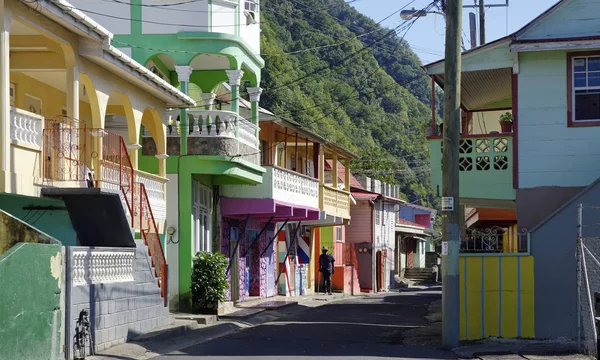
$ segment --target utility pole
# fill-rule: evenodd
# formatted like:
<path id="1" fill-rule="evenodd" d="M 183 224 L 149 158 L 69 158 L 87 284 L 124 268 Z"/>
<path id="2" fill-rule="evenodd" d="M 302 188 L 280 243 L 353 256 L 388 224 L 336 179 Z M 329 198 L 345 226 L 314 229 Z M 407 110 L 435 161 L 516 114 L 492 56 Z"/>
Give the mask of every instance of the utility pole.
<path id="1" fill-rule="evenodd" d="M 460 320 L 459 257 L 461 226 L 463 222 L 459 193 L 459 152 L 461 113 L 460 102 L 461 94 L 461 66 L 462 0 L 446 0 L 447 13 L 446 20 L 445 68 L 444 73 L 444 117 L 443 138 L 443 168 L 442 209 L 443 213 L 442 254 L 442 341 L 445 348 L 453 348 L 459 346 Z"/>
<path id="2" fill-rule="evenodd" d="M 480 37 L 480 45 L 484 45 L 486 42 L 485 37 L 486 39 L 485 32 L 485 7 L 484 0 L 479 0 L 479 17 Z"/>
<path id="3" fill-rule="evenodd" d="M 476 31 L 477 33 L 476 24 L 476 17 L 475 13 L 471 12 L 469 13 L 470 33 L 470 38 L 471 48 L 473 48 L 477 46 L 477 40 Z"/>

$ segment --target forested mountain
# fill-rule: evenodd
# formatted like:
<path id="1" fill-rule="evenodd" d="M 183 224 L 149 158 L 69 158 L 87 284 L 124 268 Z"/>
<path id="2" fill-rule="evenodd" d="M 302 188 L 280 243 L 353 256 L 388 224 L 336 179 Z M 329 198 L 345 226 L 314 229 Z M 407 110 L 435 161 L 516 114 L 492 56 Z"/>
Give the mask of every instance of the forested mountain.
<path id="1" fill-rule="evenodd" d="M 262 53 L 266 63 L 261 84 L 265 91 L 261 97 L 261 106 L 277 114 L 291 118 L 329 139 L 358 153 L 362 157 L 352 162 L 353 174 L 363 174 L 399 185 L 409 200 L 426 204 L 427 200 L 432 201 L 429 176 L 428 145 L 425 136 L 425 128 L 430 122 L 431 83 L 421 67 L 421 63 L 406 42 L 389 29 L 385 29 L 341 0 L 264 0 L 261 4 Z"/>

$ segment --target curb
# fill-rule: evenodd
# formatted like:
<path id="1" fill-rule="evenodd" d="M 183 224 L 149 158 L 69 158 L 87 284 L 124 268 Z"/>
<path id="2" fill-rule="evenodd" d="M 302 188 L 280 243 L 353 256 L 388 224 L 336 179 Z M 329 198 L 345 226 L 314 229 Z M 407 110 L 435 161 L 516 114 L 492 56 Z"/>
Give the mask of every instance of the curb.
<path id="1" fill-rule="evenodd" d="M 142 334 L 132 338 L 129 342 L 136 343 L 142 343 L 158 339 L 166 339 L 176 337 L 199 328 L 198 322 L 191 320 L 175 320 L 172 324 L 161 328 L 158 328 L 153 331 L 146 333 Z M 177 323 L 181 323 L 178 326 Z"/>

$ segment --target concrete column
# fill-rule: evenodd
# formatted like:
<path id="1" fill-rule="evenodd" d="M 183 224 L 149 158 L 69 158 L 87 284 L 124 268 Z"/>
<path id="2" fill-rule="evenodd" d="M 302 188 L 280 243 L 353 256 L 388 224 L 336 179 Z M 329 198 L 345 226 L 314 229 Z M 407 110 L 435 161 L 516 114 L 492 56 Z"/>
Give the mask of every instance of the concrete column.
<path id="1" fill-rule="evenodd" d="M 182 155 L 187 155 L 187 137 L 189 130 L 189 122 L 187 114 L 187 108 L 183 108 L 180 112 L 180 128 L 181 133 L 180 144 L 181 148 L 180 153 Z M 178 75 L 178 79 L 180 83 L 180 89 L 184 94 L 188 95 L 188 88 L 189 80 L 193 70 L 190 66 L 175 66 L 175 69 Z"/>
<path id="2" fill-rule="evenodd" d="M 239 87 L 241 83 L 241 79 L 243 75 L 243 70 L 226 70 L 227 75 L 229 79 L 229 84 L 231 87 L 231 107 L 233 112 L 239 115 Z"/>
<path id="3" fill-rule="evenodd" d="M 75 64 L 71 65 L 68 65 L 66 71 L 66 79 L 67 115 L 71 121 L 74 121 L 72 126 L 77 126 L 79 119 L 79 100 L 79 73 L 78 66 Z"/>
<path id="4" fill-rule="evenodd" d="M 216 94 L 212 93 L 201 93 L 202 105 L 205 109 L 206 110 L 211 110 L 213 105 L 216 98 Z"/>
<path id="5" fill-rule="evenodd" d="M 0 20 L 2 23 L 0 27 L 0 115 L 1 119 L 0 124 L 0 192 L 11 192 L 9 177 L 11 172 L 10 155 L 10 61 L 10 30 L 12 19 L 12 14 L 9 10 L 4 8 L 4 2 L 1 2 L 4 13 Z"/>
<path id="6" fill-rule="evenodd" d="M 258 147 L 259 129 L 258 131 L 259 123 L 259 105 L 260 97 L 262 93 L 263 89 L 259 87 L 252 87 L 247 89 L 251 103 L 252 118 L 252 122 L 256 127 L 255 135 L 257 140 L 257 145 Z"/>

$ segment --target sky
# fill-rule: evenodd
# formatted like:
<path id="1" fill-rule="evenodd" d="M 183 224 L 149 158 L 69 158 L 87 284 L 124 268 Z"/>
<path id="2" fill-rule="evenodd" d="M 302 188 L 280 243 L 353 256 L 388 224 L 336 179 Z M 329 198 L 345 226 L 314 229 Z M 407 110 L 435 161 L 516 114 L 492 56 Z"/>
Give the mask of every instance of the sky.
<path id="1" fill-rule="evenodd" d="M 559 0 L 509 0 L 509 7 L 487 8 L 486 13 L 486 42 L 490 42 L 507 35 L 521 28 L 543 12 L 555 4 Z M 445 21 L 441 15 L 430 14 L 417 20 L 405 37 L 408 42 L 424 64 L 436 61 L 444 57 L 445 35 Z M 360 12 L 370 17 L 377 22 L 386 17 L 393 11 L 398 10 L 407 4 L 412 0 L 357 0 L 351 4 Z M 463 10 L 463 40 L 466 48 L 470 49 L 469 22 L 469 12 L 475 12 L 478 20 L 477 9 L 468 8 Z M 398 13 L 381 24 L 392 29 L 402 22 Z M 415 0 L 408 8 L 422 9 L 429 4 L 432 0 Z M 503 4 L 506 0 L 485 0 L 485 4 Z M 475 4 L 476 0 L 463 0 L 463 5 Z M 405 32 L 401 32 L 398 36 L 402 36 Z M 479 42 L 479 34 L 476 38 Z"/>

